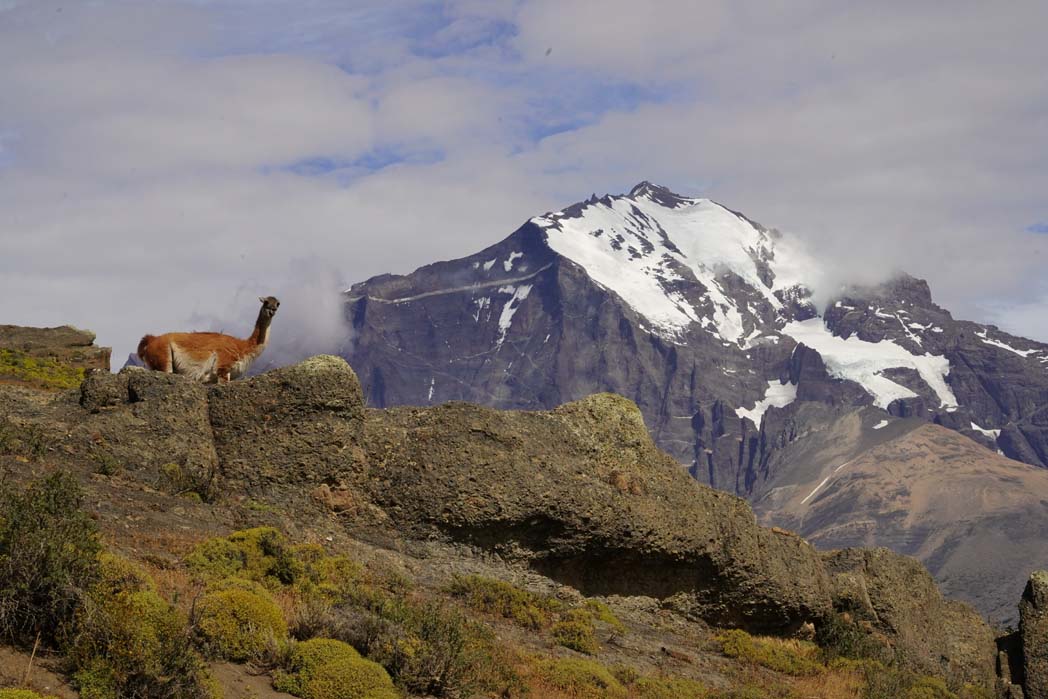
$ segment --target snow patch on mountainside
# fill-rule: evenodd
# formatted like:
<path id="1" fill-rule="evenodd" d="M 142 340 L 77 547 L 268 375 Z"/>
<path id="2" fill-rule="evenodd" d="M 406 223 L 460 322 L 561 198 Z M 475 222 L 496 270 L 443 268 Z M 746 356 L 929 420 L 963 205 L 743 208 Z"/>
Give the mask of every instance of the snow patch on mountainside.
<path id="1" fill-rule="evenodd" d="M 496 344 L 496 349 L 502 345 L 511 326 L 513 318 L 520 305 L 528 296 L 532 289 L 532 285 L 528 284 L 517 287 L 510 286 L 500 287 L 498 291 L 503 294 L 511 294 L 510 298 L 504 305 L 498 323 L 499 335 Z"/>
<path id="2" fill-rule="evenodd" d="M 797 398 L 797 384 L 787 383 L 783 384 L 776 380 L 768 381 L 768 386 L 764 398 L 751 409 L 737 408 L 735 412 L 738 417 L 751 419 L 756 426 L 760 427 L 763 416 L 769 407 L 784 407 L 790 404 Z"/>
<path id="3" fill-rule="evenodd" d="M 741 216 L 707 199 L 680 199 L 672 208 L 655 201 L 650 194 L 587 202 L 578 211 L 553 213 L 530 220 L 545 231 L 547 244 L 555 252 L 581 266 L 594 281 L 612 291 L 648 321 L 656 333 L 671 340 L 679 339 L 690 325 L 696 322 L 728 343 L 744 345 L 759 321 L 748 304 L 740 304 L 729 294 L 725 283 L 728 272 L 739 277 L 777 312 L 784 306 L 774 292 L 801 284 L 801 274 L 810 264 L 802 253 L 788 251 L 772 234 L 759 228 Z M 680 292 L 681 282 L 699 281 L 706 290 L 701 301 L 691 302 Z M 762 273 L 765 264 L 772 273 Z"/>
<path id="4" fill-rule="evenodd" d="M 957 407 L 957 400 L 945 379 L 950 369 L 948 358 L 929 354 L 915 355 L 888 339 L 874 343 L 861 340 L 854 336 L 845 339 L 834 335 L 827 329 L 820 317 L 803 321 L 794 321 L 785 325 L 782 332 L 796 341 L 814 349 L 821 355 L 829 373 L 835 377 L 855 381 L 874 397 L 876 406 L 886 409 L 894 399 L 916 397 L 915 392 L 881 375 L 884 370 L 895 368 L 915 369 L 928 386 L 935 392 L 943 407 Z"/>
<path id="5" fill-rule="evenodd" d="M 1020 356 L 1024 358 L 1039 351 L 1038 349 L 1026 350 L 1019 350 L 1001 341 L 988 338 L 988 332 L 986 329 L 981 332 L 975 332 L 976 336 L 985 344 L 1001 348 Z"/>

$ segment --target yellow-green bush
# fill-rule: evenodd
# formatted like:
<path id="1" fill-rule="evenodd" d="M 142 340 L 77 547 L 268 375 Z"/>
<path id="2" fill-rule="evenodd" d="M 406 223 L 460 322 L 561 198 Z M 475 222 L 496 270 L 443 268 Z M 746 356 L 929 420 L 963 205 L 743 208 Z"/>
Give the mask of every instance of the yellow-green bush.
<path id="1" fill-rule="evenodd" d="M 4 689 L 0 689 L 0 699 L 49 699 L 33 691 L 25 689 L 7 688 Z"/>
<path id="2" fill-rule="evenodd" d="M 564 615 L 562 619 L 553 625 L 550 630 L 551 634 L 558 645 L 589 655 L 596 654 L 599 650 L 599 646 L 594 636 L 594 630 L 590 613 L 584 610 L 572 610 Z"/>
<path id="3" fill-rule="evenodd" d="M 279 674 L 274 681 L 274 688 L 307 699 L 396 699 L 400 697 L 385 669 L 376 663 L 362 658 L 354 648 L 340 641 L 329 639 L 314 639 L 296 645 L 289 657 L 287 672 Z"/>
<path id="4" fill-rule="evenodd" d="M 621 633 L 625 631 L 625 627 L 608 606 L 604 603 L 598 600 L 590 599 L 585 602 L 582 608 L 590 613 L 595 620 L 606 624 L 616 631 Z"/>
<path id="5" fill-rule="evenodd" d="M 709 690 L 699 682 L 683 678 L 640 678 L 631 687 L 631 696 L 637 699 L 707 699 L 710 695 Z"/>
<path id="6" fill-rule="evenodd" d="M 362 658 L 350 663 L 332 663 L 319 667 L 314 677 L 305 684 L 302 696 L 306 699 L 399 699 L 402 695 L 392 684 L 386 671 L 376 663 Z"/>
<path id="7" fill-rule="evenodd" d="M 625 699 L 628 691 L 611 673 L 606 667 L 594 661 L 569 658 L 571 659 L 552 659 L 539 662 L 536 667 L 536 675 L 545 684 L 562 691 L 576 699 Z"/>
<path id="8" fill-rule="evenodd" d="M 214 581 L 233 577 L 260 583 L 272 589 L 293 584 L 303 595 L 319 595 L 332 602 L 339 603 L 367 594 L 369 586 L 364 569 L 357 563 L 345 557 L 327 555 L 321 546 L 310 544 L 291 546 L 280 532 L 270 527 L 259 527 L 232 533 L 227 537 L 212 538 L 201 543 L 185 559 L 186 566 L 201 579 Z"/>
<path id="9" fill-rule="evenodd" d="M 276 585 L 293 583 L 304 571 L 302 563 L 296 559 L 282 534 L 272 527 L 259 527 L 232 533 L 229 537 L 209 539 L 198 546 L 185 558 L 185 563 L 193 572 L 206 579 L 217 579 L 234 576 Z"/>
<path id="10" fill-rule="evenodd" d="M 939 678 L 925 676 L 917 679 L 905 694 L 905 699 L 957 699 L 957 695 L 950 691 L 943 680 Z"/>
<path id="11" fill-rule="evenodd" d="M 34 358 L 21 351 L 4 348 L 0 348 L 0 375 L 10 376 L 20 381 L 47 388 L 58 389 L 77 388 L 84 380 L 85 370 L 67 365 L 51 358 Z"/>
<path id="12" fill-rule="evenodd" d="M 125 559 L 109 554 L 99 556 L 100 580 L 92 586 L 82 606 L 78 609 L 64 644 L 66 658 L 83 699 L 114 699 L 125 696 L 163 696 L 197 699 L 213 696 L 207 687 L 208 677 L 202 661 L 192 649 L 185 616 L 156 593 L 154 583 L 144 571 Z"/>
<path id="13" fill-rule="evenodd" d="M 245 661 L 261 656 L 273 640 L 280 642 L 287 637 L 287 627 L 281 611 L 270 598 L 238 587 L 208 593 L 201 600 L 197 607 L 198 616 L 196 624 L 205 645 L 213 655 L 236 661 Z"/>
<path id="14" fill-rule="evenodd" d="M 317 638 L 295 644 L 288 657 L 286 668 L 275 676 L 273 685 L 277 690 L 301 696 L 304 682 L 312 678 L 319 667 L 331 662 L 350 662 L 361 658 L 360 654 L 349 644 L 333 639 Z"/>
<path id="15" fill-rule="evenodd" d="M 725 632 L 717 637 L 726 656 L 750 662 L 786 674 L 796 676 L 809 676 L 818 674 L 825 668 L 813 658 L 818 655 L 818 649 L 814 644 L 798 641 L 792 641 L 770 638 L 754 637 L 738 629 Z"/>
<path id="16" fill-rule="evenodd" d="M 553 614 L 561 606 L 556 600 L 528 592 L 503 581 L 485 577 L 473 575 L 464 577 L 456 577 L 448 588 L 452 595 L 462 598 L 468 606 L 475 610 L 509 619 L 522 626 L 532 629 L 539 629 L 551 624 Z"/>

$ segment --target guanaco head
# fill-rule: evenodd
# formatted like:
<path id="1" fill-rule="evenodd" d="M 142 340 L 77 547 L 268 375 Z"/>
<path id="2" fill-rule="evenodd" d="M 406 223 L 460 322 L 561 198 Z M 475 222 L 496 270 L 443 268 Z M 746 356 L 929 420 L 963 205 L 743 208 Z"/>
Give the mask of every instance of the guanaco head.
<path id="1" fill-rule="evenodd" d="M 272 319 L 280 305 L 280 303 L 278 299 L 272 296 L 266 297 L 259 297 L 259 299 L 262 304 L 261 314 L 268 319 Z"/>

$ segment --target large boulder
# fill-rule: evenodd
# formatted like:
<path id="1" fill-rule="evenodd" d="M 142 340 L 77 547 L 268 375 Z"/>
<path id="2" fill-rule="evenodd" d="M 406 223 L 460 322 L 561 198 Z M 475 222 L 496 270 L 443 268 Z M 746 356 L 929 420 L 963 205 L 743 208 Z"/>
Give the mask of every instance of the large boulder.
<path id="1" fill-rule="evenodd" d="M 138 472 L 138 479 L 175 491 L 196 492 L 207 499 L 213 495 L 218 462 L 214 447 L 209 419 L 208 391 L 204 385 L 181 376 L 138 369 L 124 369 L 118 374 L 96 372 L 89 375 L 81 385 L 79 403 L 83 414 L 70 416 L 74 425 L 67 447 L 72 453 L 84 456 L 101 471 L 111 468 Z"/>
<path id="2" fill-rule="evenodd" d="M 922 672 L 944 676 L 960 683 L 970 683 L 988 688 L 995 682 L 996 648 L 992 631 L 984 620 L 968 604 L 944 599 L 932 577 L 918 561 L 883 548 L 868 549 L 850 548 L 824 553 L 824 560 L 833 580 L 834 608 L 869 623 L 889 640 L 905 663 Z"/>
<path id="3" fill-rule="evenodd" d="M 360 384 L 353 370 L 341 358 L 323 355 L 247 379 L 217 386 L 210 390 L 210 420 L 223 478 L 232 487 L 256 496 L 295 491 L 300 493 L 312 486 L 340 484 L 363 468 L 364 453 L 361 447 L 364 409 Z"/>
<path id="4" fill-rule="evenodd" d="M 1032 573 L 1023 593 L 1019 606 L 1023 662 L 1024 687 L 1026 699 L 1048 699 L 1048 571 L 1041 571 Z"/>
<path id="5" fill-rule="evenodd" d="M 830 612 L 829 582 L 817 552 L 799 537 L 759 527 L 749 506 L 740 499 L 698 484 L 652 442 L 637 406 L 624 398 L 602 393 L 546 412 L 506 412 L 456 402 L 429 409 L 402 408 L 369 411 L 364 425 L 371 477 L 361 485 L 402 529 L 438 533 L 506 555 L 526 559 L 535 569 L 590 594 L 646 595 L 669 600 L 711 623 L 771 632 L 788 631 Z"/>

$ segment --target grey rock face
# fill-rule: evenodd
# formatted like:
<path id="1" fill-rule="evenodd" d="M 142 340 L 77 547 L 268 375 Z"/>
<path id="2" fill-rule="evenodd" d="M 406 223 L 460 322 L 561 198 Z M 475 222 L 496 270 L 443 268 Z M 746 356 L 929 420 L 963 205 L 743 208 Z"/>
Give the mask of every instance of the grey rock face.
<path id="1" fill-rule="evenodd" d="M 971 683 L 988 688 L 994 686 L 996 649 L 991 630 L 971 606 L 958 602 L 945 600 L 928 572 L 916 560 L 882 548 L 872 549 L 847 549 L 825 553 L 825 562 L 834 582 L 834 606 L 872 624 L 875 628 L 893 638 L 895 646 L 914 669 L 933 674 L 942 674 L 960 683 Z"/>
<path id="2" fill-rule="evenodd" d="M 210 422 L 223 479 L 255 496 L 274 491 L 302 491 L 323 483 L 336 484 L 350 472 L 359 469 L 362 456 L 361 443 L 363 403 L 359 380 L 343 359 L 330 356 L 318 356 L 298 364 L 271 371 L 249 379 L 220 385 L 210 389 Z"/>
<path id="3" fill-rule="evenodd" d="M 1032 574 L 1024 592 L 1019 606 L 1020 616 L 1020 632 L 1022 640 L 1024 685 L 1025 695 L 1028 699 L 1048 699 L 1048 571 L 1037 571 Z"/>
<path id="4" fill-rule="evenodd" d="M 768 632 L 792 630 L 829 612 L 829 586 L 817 552 L 798 537 L 758 527 L 751 509 L 740 499 L 695 483 L 676 463 L 652 444 L 636 406 L 619 397 L 604 393 L 545 412 L 502 412 L 456 402 L 428 409 L 401 408 L 369 412 L 366 423 L 367 447 L 373 475 L 366 484 L 370 498 L 403 527 L 437 530 L 455 539 L 528 560 L 537 570 L 590 594 L 647 595 L 667 600 L 710 622 Z"/>
<path id="5" fill-rule="evenodd" d="M 99 372 L 91 373 L 81 385 L 79 403 L 90 419 L 70 414 L 73 453 L 81 454 L 105 467 L 106 462 L 139 473 L 140 477 L 157 485 L 195 491 L 205 497 L 209 496 L 216 476 L 217 462 L 209 421 L 208 393 L 205 386 L 172 374 L 130 369 L 117 374 Z"/>

